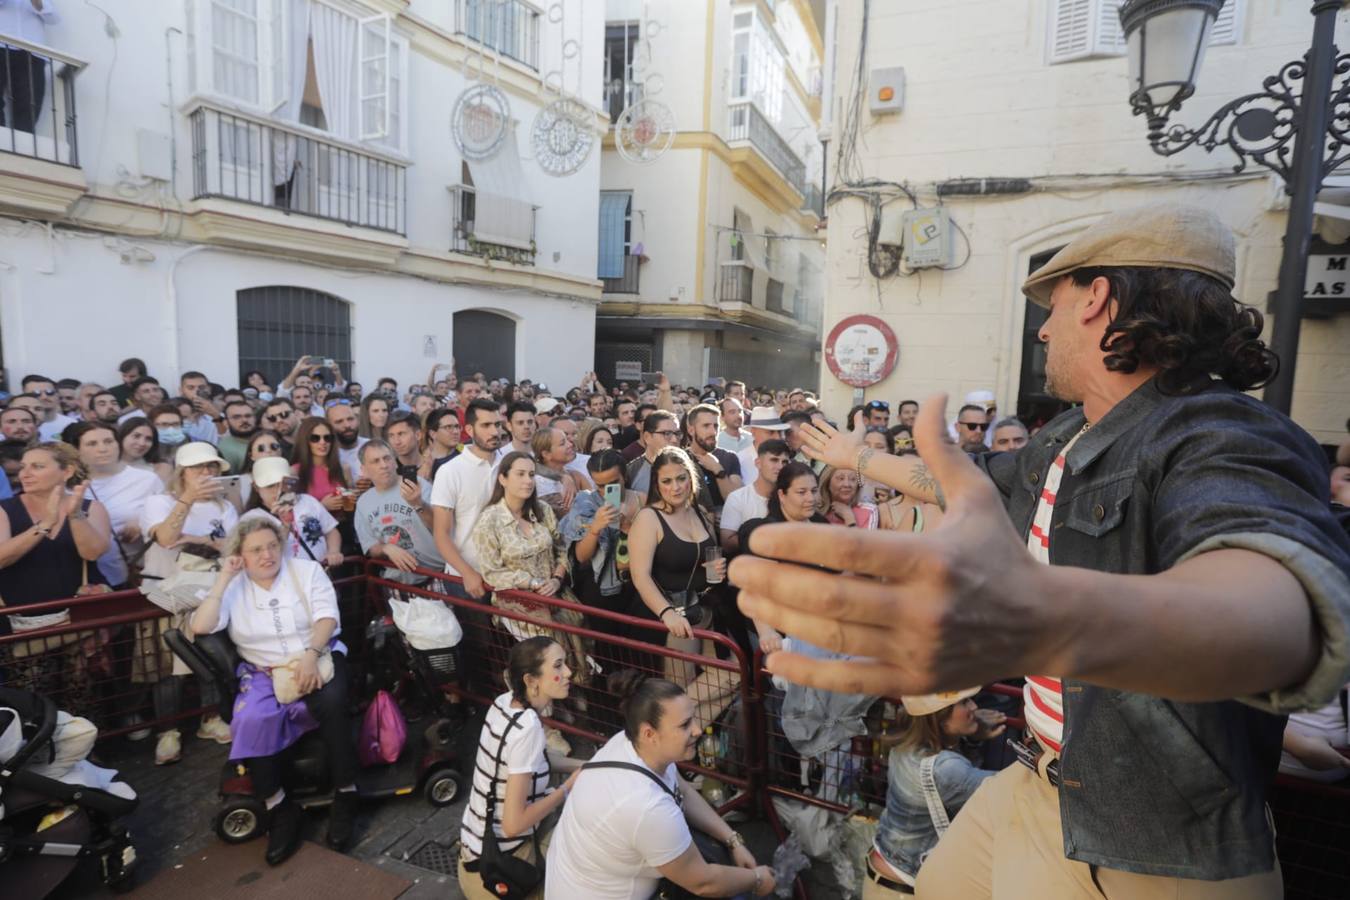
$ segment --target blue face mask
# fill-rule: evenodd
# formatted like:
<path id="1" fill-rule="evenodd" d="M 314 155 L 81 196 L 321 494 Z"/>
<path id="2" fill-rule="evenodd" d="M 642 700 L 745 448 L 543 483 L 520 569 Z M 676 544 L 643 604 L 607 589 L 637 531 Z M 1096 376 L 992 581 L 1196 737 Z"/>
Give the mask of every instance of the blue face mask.
<path id="1" fill-rule="evenodd" d="M 186 441 L 186 436 L 181 427 L 171 427 L 167 428 L 156 428 L 160 443 L 170 445 L 180 444 Z"/>

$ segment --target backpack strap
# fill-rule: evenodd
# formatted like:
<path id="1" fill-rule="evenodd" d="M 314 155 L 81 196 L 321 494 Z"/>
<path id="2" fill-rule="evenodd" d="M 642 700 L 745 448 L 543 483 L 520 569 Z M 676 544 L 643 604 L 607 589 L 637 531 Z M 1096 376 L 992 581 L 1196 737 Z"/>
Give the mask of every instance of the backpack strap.
<path id="1" fill-rule="evenodd" d="M 618 761 L 602 761 L 598 762 L 589 762 L 582 765 L 581 769 L 586 770 L 602 768 L 624 769 L 639 773 L 653 781 L 662 791 L 673 799 L 676 804 L 682 808 L 683 802 L 683 794 L 677 789 L 673 789 L 648 768 L 629 763 Z"/>

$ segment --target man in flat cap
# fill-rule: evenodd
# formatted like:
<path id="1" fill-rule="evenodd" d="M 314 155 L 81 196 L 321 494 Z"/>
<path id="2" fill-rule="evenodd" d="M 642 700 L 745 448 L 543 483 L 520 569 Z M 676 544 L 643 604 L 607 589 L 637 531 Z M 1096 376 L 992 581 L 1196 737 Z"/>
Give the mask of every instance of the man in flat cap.
<path id="1" fill-rule="evenodd" d="M 915 433 L 921 457 L 876 455 L 852 434 L 817 425 L 803 429 L 808 454 L 948 508 L 941 528 L 919 535 L 788 524 L 760 528 L 731 569 L 744 613 L 778 630 L 863 659 L 823 663 L 779 652 L 767 664 L 775 674 L 828 690 L 897 696 L 963 688 L 1024 675 L 1028 738 L 1014 747 L 1022 761 L 982 784 L 918 872 L 919 898 L 1279 898 L 1283 890 L 1264 800 L 1278 764 L 1285 713 L 1320 707 L 1350 679 L 1350 542 L 1329 512 L 1325 459 L 1309 434 L 1246 392 L 1271 379 L 1278 363 L 1260 339 L 1262 316 L 1234 300 L 1234 238 L 1207 210 L 1164 204 L 1112 214 L 1082 234 L 1029 278 L 1022 290 L 1051 312 L 1042 329 L 1049 394 L 1081 405 L 1054 418 L 1022 450 L 970 458 L 947 440 L 942 395 L 924 404 Z"/>

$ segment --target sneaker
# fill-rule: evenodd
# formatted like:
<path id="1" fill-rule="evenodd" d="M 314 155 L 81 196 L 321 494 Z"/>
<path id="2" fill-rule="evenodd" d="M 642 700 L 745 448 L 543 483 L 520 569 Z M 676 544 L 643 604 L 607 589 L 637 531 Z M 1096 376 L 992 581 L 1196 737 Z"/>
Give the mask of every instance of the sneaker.
<path id="1" fill-rule="evenodd" d="M 327 843 L 330 848 L 338 852 L 344 852 L 351 840 L 358 797 L 356 791 L 339 791 L 334 794 L 333 802 L 330 810 L 327 837 Z"/>
<path id="2" fill-rule="evenodd" d="M 181 745 L 180 734 L 177 728 L 160 733 L 155 752 L 155 765 L 166 765 L 178 762 L 181 758 Z"/>
<path id="3" fill-rule="evenodd" d="M 144 717 L 138 713 L 134 713 L 123 718 L 119 724 L 123 727 L 131 727 L 135 729 L 126 734 L 126 738 L 131 741 L 136 742 L 145 740 L 151 736 L 152 730 L 147 727 L 134 727 L 141 726 L 144 721 Z"/>
<path id="4" fill-rule="evenodd" d="M 300 843 L 301 809 L 287 797 L 271 811 L 267 850 L 265 856 L 266 862 L 272 866 L 279 865 L 296 852 Z"/>
<path id="5" fill-rule="evenodd" d="M 559 730 L 550 728 L 546 730 L 546 748 L 554 752 L 564 756 L 570 756 L 572 750 L 571 746 Z"/>
<path id="6" fill-rule="evenodd" d="M 229 744 L 231 740 L 230 727 L 217 715 L 203 718 L 196 732 L 197 739 L 212 740 L 220 744 Z"/>

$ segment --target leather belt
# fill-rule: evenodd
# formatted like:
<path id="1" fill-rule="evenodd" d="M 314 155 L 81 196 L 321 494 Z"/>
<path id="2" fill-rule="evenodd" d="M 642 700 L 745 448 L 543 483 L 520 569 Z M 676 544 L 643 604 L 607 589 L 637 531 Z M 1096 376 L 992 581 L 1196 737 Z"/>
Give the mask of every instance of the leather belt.
<path id="1" fill-rule="evenodd" d="M 871 852 L 867 856 L 866 873 L 867 877 L 881 887 L 894 892 L 907 895 L 915 895 L 915 887 L 891 879 L 877 872 L 871 861 Z"/>
<path id="2" fill-rule="evenodd" d="M 1006 742 L 1016 755 L 1019 762 L 1047 780 L 1053 788 L 1060 785 L 1060 762 L 1058 757 L 1053 758 L 1042 768 L 1040 764 L 1048 752 L 1037 740 L 1029 729 L 1021 741 L 1008 738 Z"/>

